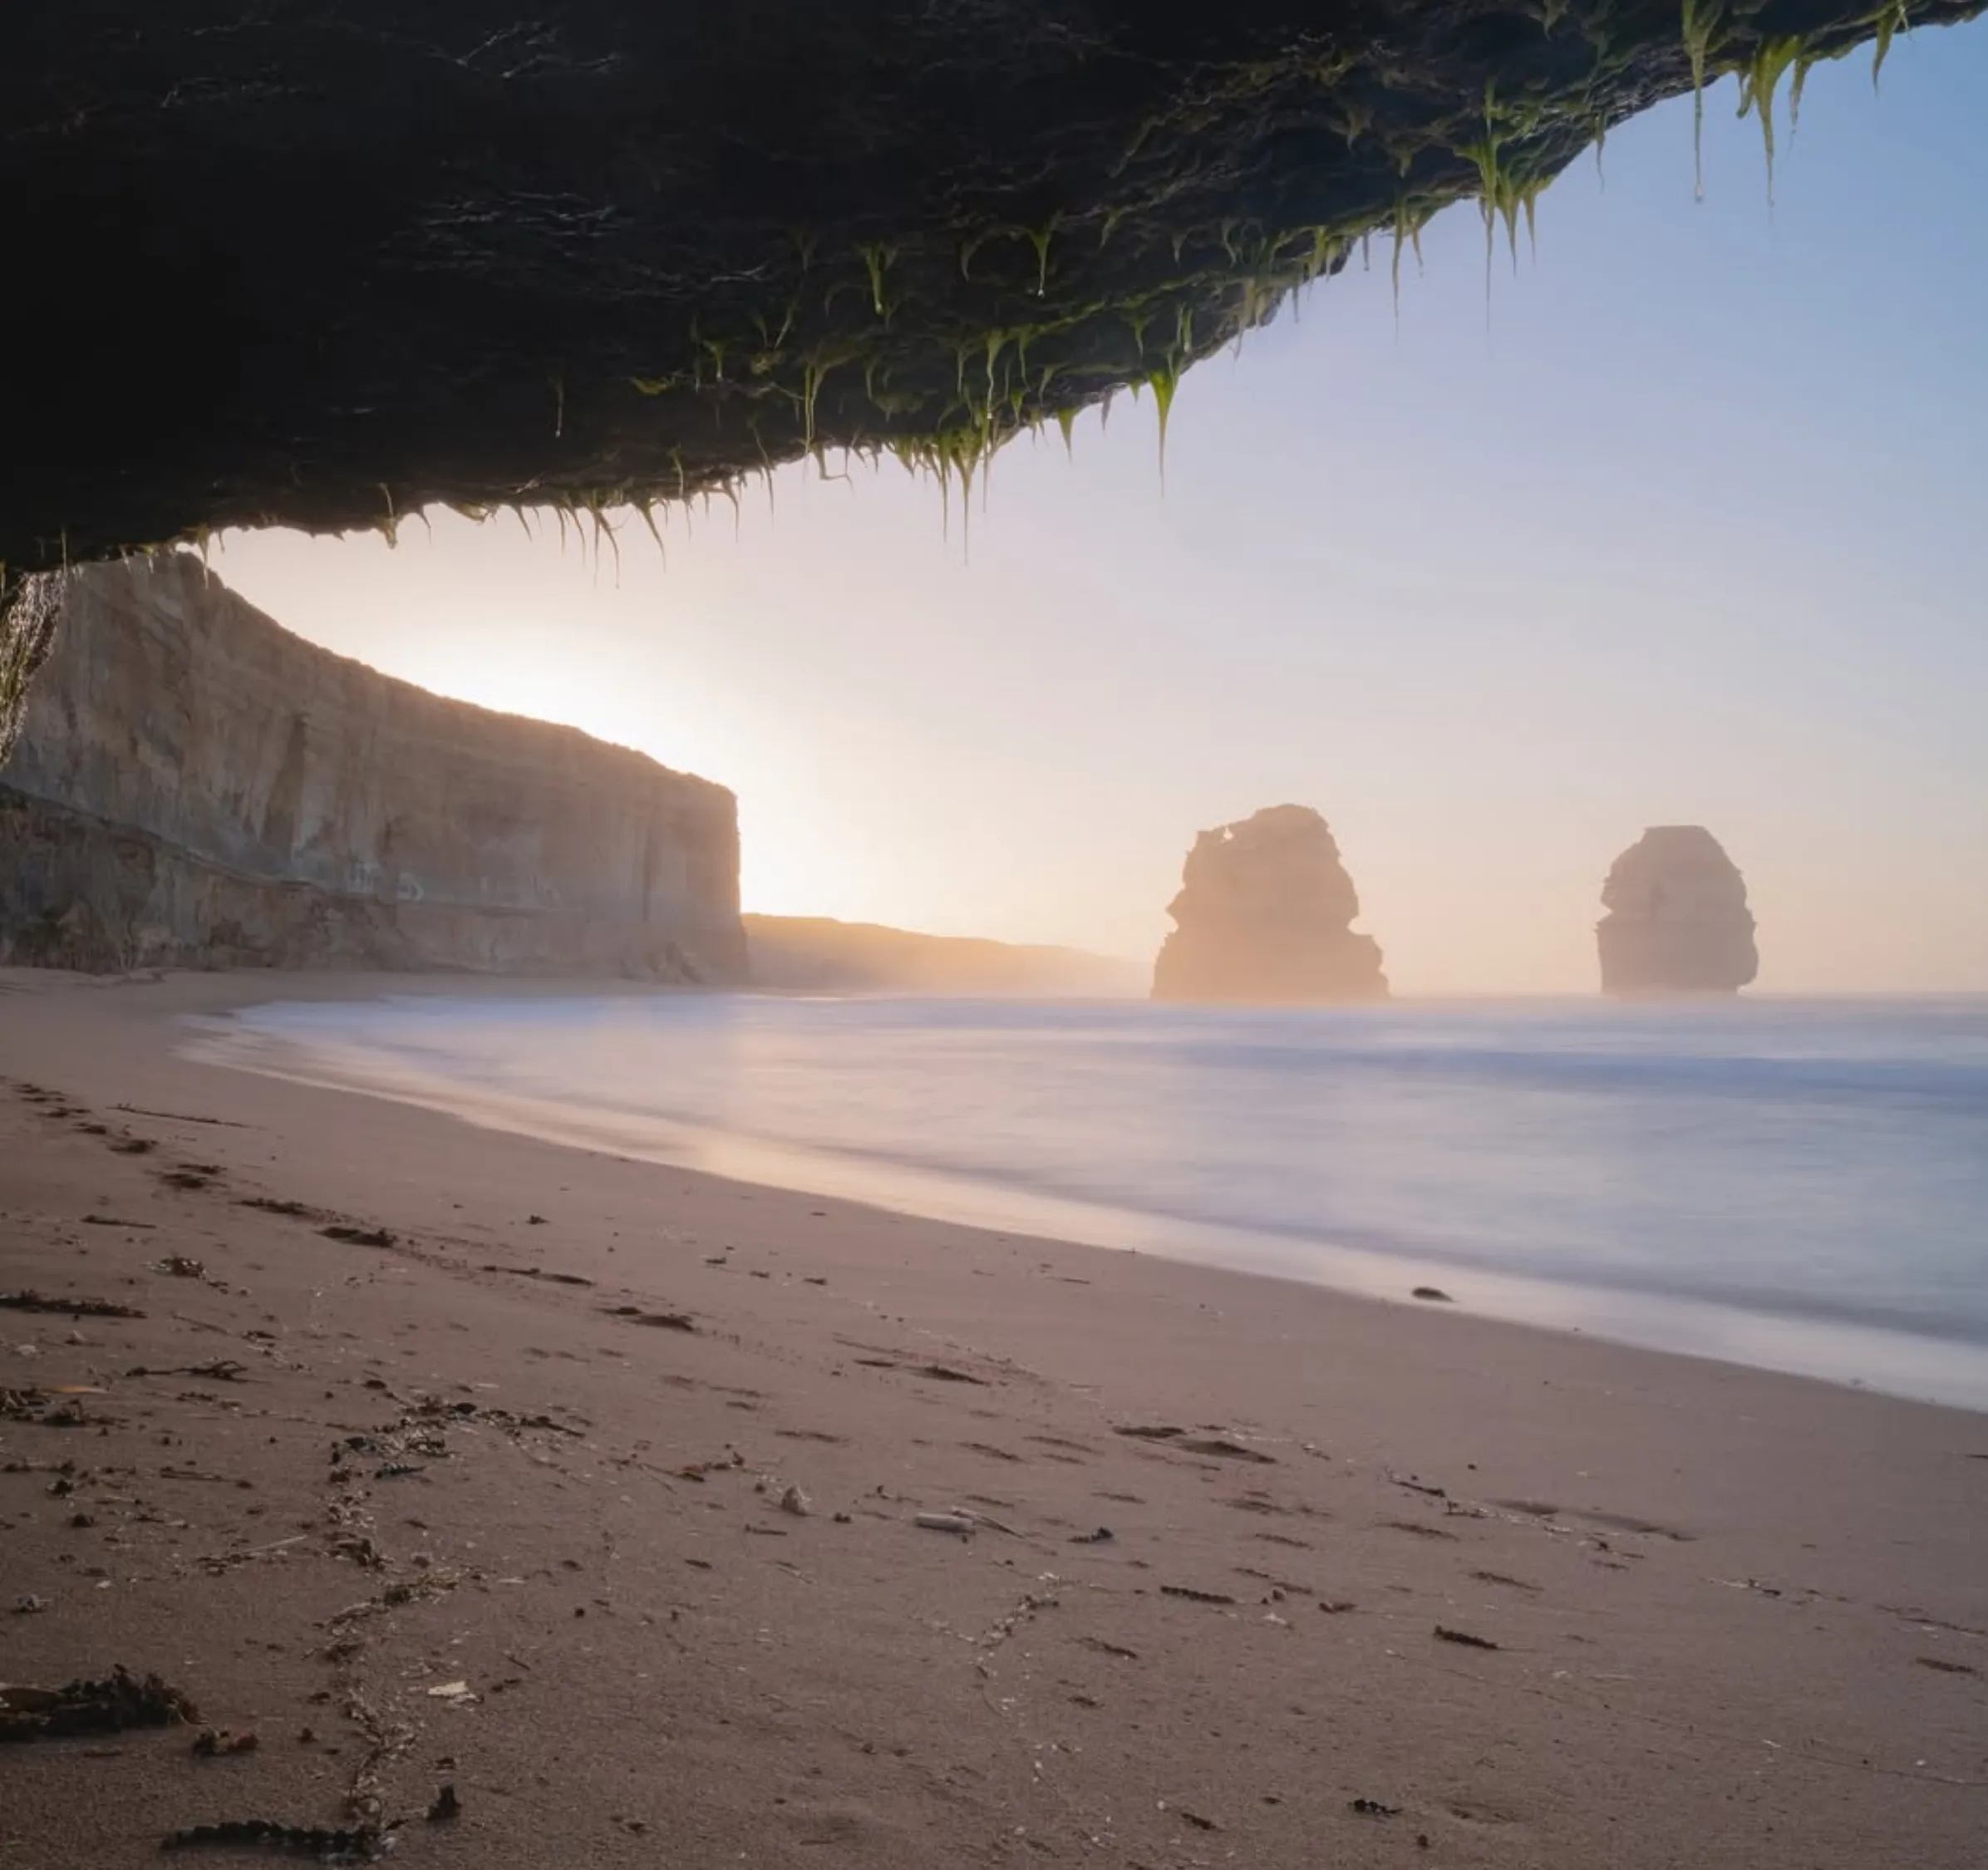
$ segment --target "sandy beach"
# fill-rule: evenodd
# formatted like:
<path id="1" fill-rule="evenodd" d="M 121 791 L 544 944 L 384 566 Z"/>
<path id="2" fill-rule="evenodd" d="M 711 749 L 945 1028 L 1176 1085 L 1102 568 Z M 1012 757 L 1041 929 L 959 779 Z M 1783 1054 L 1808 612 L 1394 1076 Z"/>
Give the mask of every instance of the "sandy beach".
<path id="1" fill-rule="evenodd" d="M 438 1114 L 189 1061 L 180 1016 L 263 999 L 404 989 L 381 977 L 190 976 L 127 984 L 12 972 L 0 977 L 0 1868 L 97 1870 L 153 1861 L 169 1838 L 206 1858 L 392 1840 L 395 1862 L 475 1866 L 1068 1864 L 1170 1866 L 1976 1867 L 1988 1830 L 1988 1416 L 1098 1248 L 973 1231 L 478 1129 Z M 32 1694 L 121 1669 L 177 1690 L 174 1723 L 58 1735 L 68 1703 Z"/>

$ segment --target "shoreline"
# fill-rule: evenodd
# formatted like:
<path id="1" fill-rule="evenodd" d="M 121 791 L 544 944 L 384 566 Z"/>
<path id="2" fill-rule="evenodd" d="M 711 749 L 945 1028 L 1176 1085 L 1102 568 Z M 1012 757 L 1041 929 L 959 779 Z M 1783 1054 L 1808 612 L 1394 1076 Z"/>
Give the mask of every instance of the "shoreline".
<path id="1" fill-rule="evenodd" d="M 1848 1307 L 1801 1308 L 1617 1282 L 1559 1279 L 1434 1256 L 1413 1257 L 1346 1246 L 1305 1233 L 1285 1233 L 1105 1204 L 1041 1188 L 653 1117 L 480 1089 L 354 1046 L 273 1034 L 219 1017 L 203 1020 L 182 1050 L 193 1060 L 337 1091 L 401 1102 L 492 1130 L 697 1172 L 746 1185 L 841 1200 L 907 1218 L 1113 1251 L 1149 1253 L 1246 1277 L 1277 1279 L 1390 1304 L 1410 1303 L 1415 1288 L 1433 1287 L 1474 1316 L 1529 1328 L 1592 1336 L 1605 1342 L 1810 1379 L 1906 1399 L 1988 1413 L 1988 1346 L 1969 1336 L 1859 1315 Z M 279 1003 L 258 996 L 230 1012 Z M 584 997 L 579 983 L 560 983 L 559 993 Z"/>
<path id="2" fill-rule="evenodd" d="M 0 987 L 0 1128 L 9 1261 L 0 1286 L 122 1302 L 141 1319 L 0 1312 L 0 1386 L 43 1401 L 0 1423 L 0 1504 L 15 1591 L 43 1607 L 5 1620 L 7 1680 L 33 1684 L 154 1668 L 199 1702 L 204 1725 L 258 1732 L 254 1752 L 195 1760 L 183 1729 L 6 1749 L 6 1841 L 52 1870 L 150 1862 L 165 1831 L 257 1815 L 308 1827 L 402 1819 L 395 1860 L 485 1865 L 1019 1863 L 1538 1865 L 1743 1861 L 1766 1870 L 1971 1865 L 1988 1809 L 1988 1425 L 1962 1410 L 1173 1260 L 964 1228 L 483 1129 L 412 1106 L 202 1065 L 175 1055 L 174 1021 L 248 1001 L 438 990 L 429 979 L 205 977 L 113 985 L 8 975 Z M 972 1537 L 919 1527 L 918 1513 L 967 1514 Z M 426 1818 L 442 1782 L 459 1791 L 460 1818 Z M 76 1426 L 48 1421 L 76 1385 Z"/>

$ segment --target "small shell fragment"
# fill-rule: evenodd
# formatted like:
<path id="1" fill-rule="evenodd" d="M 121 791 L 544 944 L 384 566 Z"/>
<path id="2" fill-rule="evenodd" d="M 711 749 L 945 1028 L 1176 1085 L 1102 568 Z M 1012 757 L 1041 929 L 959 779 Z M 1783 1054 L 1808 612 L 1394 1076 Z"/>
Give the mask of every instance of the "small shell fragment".
<path id="1" fill-rule="evenodd" d="M 915 1515 L 914 1523 L 920 1528 L 953 1533 L 964 1537 L 970 1537 L 975 1529 L 975 1522 L 967 1515 L 955 1513 L 937 1512 L 920 1512 Z"/>

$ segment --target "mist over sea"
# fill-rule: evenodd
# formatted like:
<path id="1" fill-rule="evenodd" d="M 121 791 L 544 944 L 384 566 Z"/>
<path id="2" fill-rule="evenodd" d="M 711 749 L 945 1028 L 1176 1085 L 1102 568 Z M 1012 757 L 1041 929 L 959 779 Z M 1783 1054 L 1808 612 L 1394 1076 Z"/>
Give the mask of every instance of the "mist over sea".
<path id="1" fill-rule="evenodd" d="M 597 997 L 405 997 L 366 1003 L 268 1005 L 234 1016 L 198 1042 L 225 1062 L 393 1095 L 499 1126 L 951 1219 L 1146 1250 L 1400 1298 L 1425 1283 L 1492 1314 L 1988 1408 L 1988 1000 L 1774 1001 L 1625 1007 L 1597 1001 L 1423 1002 L 1345 1010 L 1225 1010 L 1101 1003 L 617 993 Z"/>

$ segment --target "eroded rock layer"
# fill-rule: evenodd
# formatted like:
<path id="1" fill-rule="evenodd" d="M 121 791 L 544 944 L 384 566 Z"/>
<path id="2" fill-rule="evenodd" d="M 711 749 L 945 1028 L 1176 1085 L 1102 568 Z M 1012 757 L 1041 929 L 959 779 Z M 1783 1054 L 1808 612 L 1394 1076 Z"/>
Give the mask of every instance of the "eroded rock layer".
<path id="1" fill-rule="evenodd" d="M 440 698 L 294 637 L 183 555 L 103 564 L 62 578 L 52 642 L 28 700 L 22 741 L 0 773 L 0 960 L 101 971 L 137 967 L 349 966 L 576 973 L 723 983 L 744 978 L 735 800 L 728 790 L 579 733 Z"/>
<path id="2" fill-rule="evenodd" d="M 1616 121 L 1735 71 L 1763 120 L 1816 59 L 1977 11 L 1981 0 L 568 0 L 532 9 L 480 0 L 344 0 L 246 7 L 239 0 L 17 0 L 0 42 L 0 199 L 6 201 L 9 342 L 0 354 L 0 561 L 17 575 L 234 525 L 387 526 L 426 503 L 556 504 L 590 513 L 713 489 L 818 446 L 895 447 L 938 472 L 970 474 L 1005 436 L 1141 381 L 1164 404 L 1181 370 L 1271 315 L 1292 288 L 1339 268 L 1366 236 L 1403 240 L 1446 203 L 1478 196 L 1494 224 L 1515 229 L 1538 189 Z"/>
<path id="3" fill-rule="evenodd" d="M 1743 876 L 1714 836 L 1700 825 L 1653 826 L 1615 861 L 1602 888 L 1606 914 L 1596 928 L 1603 991 L 1617 996 L 1735 992 L 1754 982 L 1759 968 L 1754 919 L 1749 908 Z"/>
<path id="4" fill-rule="evenodd" d="M 1164 943 L 1155 965 L 1152 996 L 1156 1000 L 1275 1002 L 1322 1002 L 1383 999 L 1389 993 L 1378 943 L 1350 928 L 1360 912 L 1357 896 L 1326 822 L 1311 808 L 1287 805 L 1265 809 L 1249 819 L 1200 833 L 1185 862 L 1183 888 L 1169 908 L 1177 926 Z"/>

